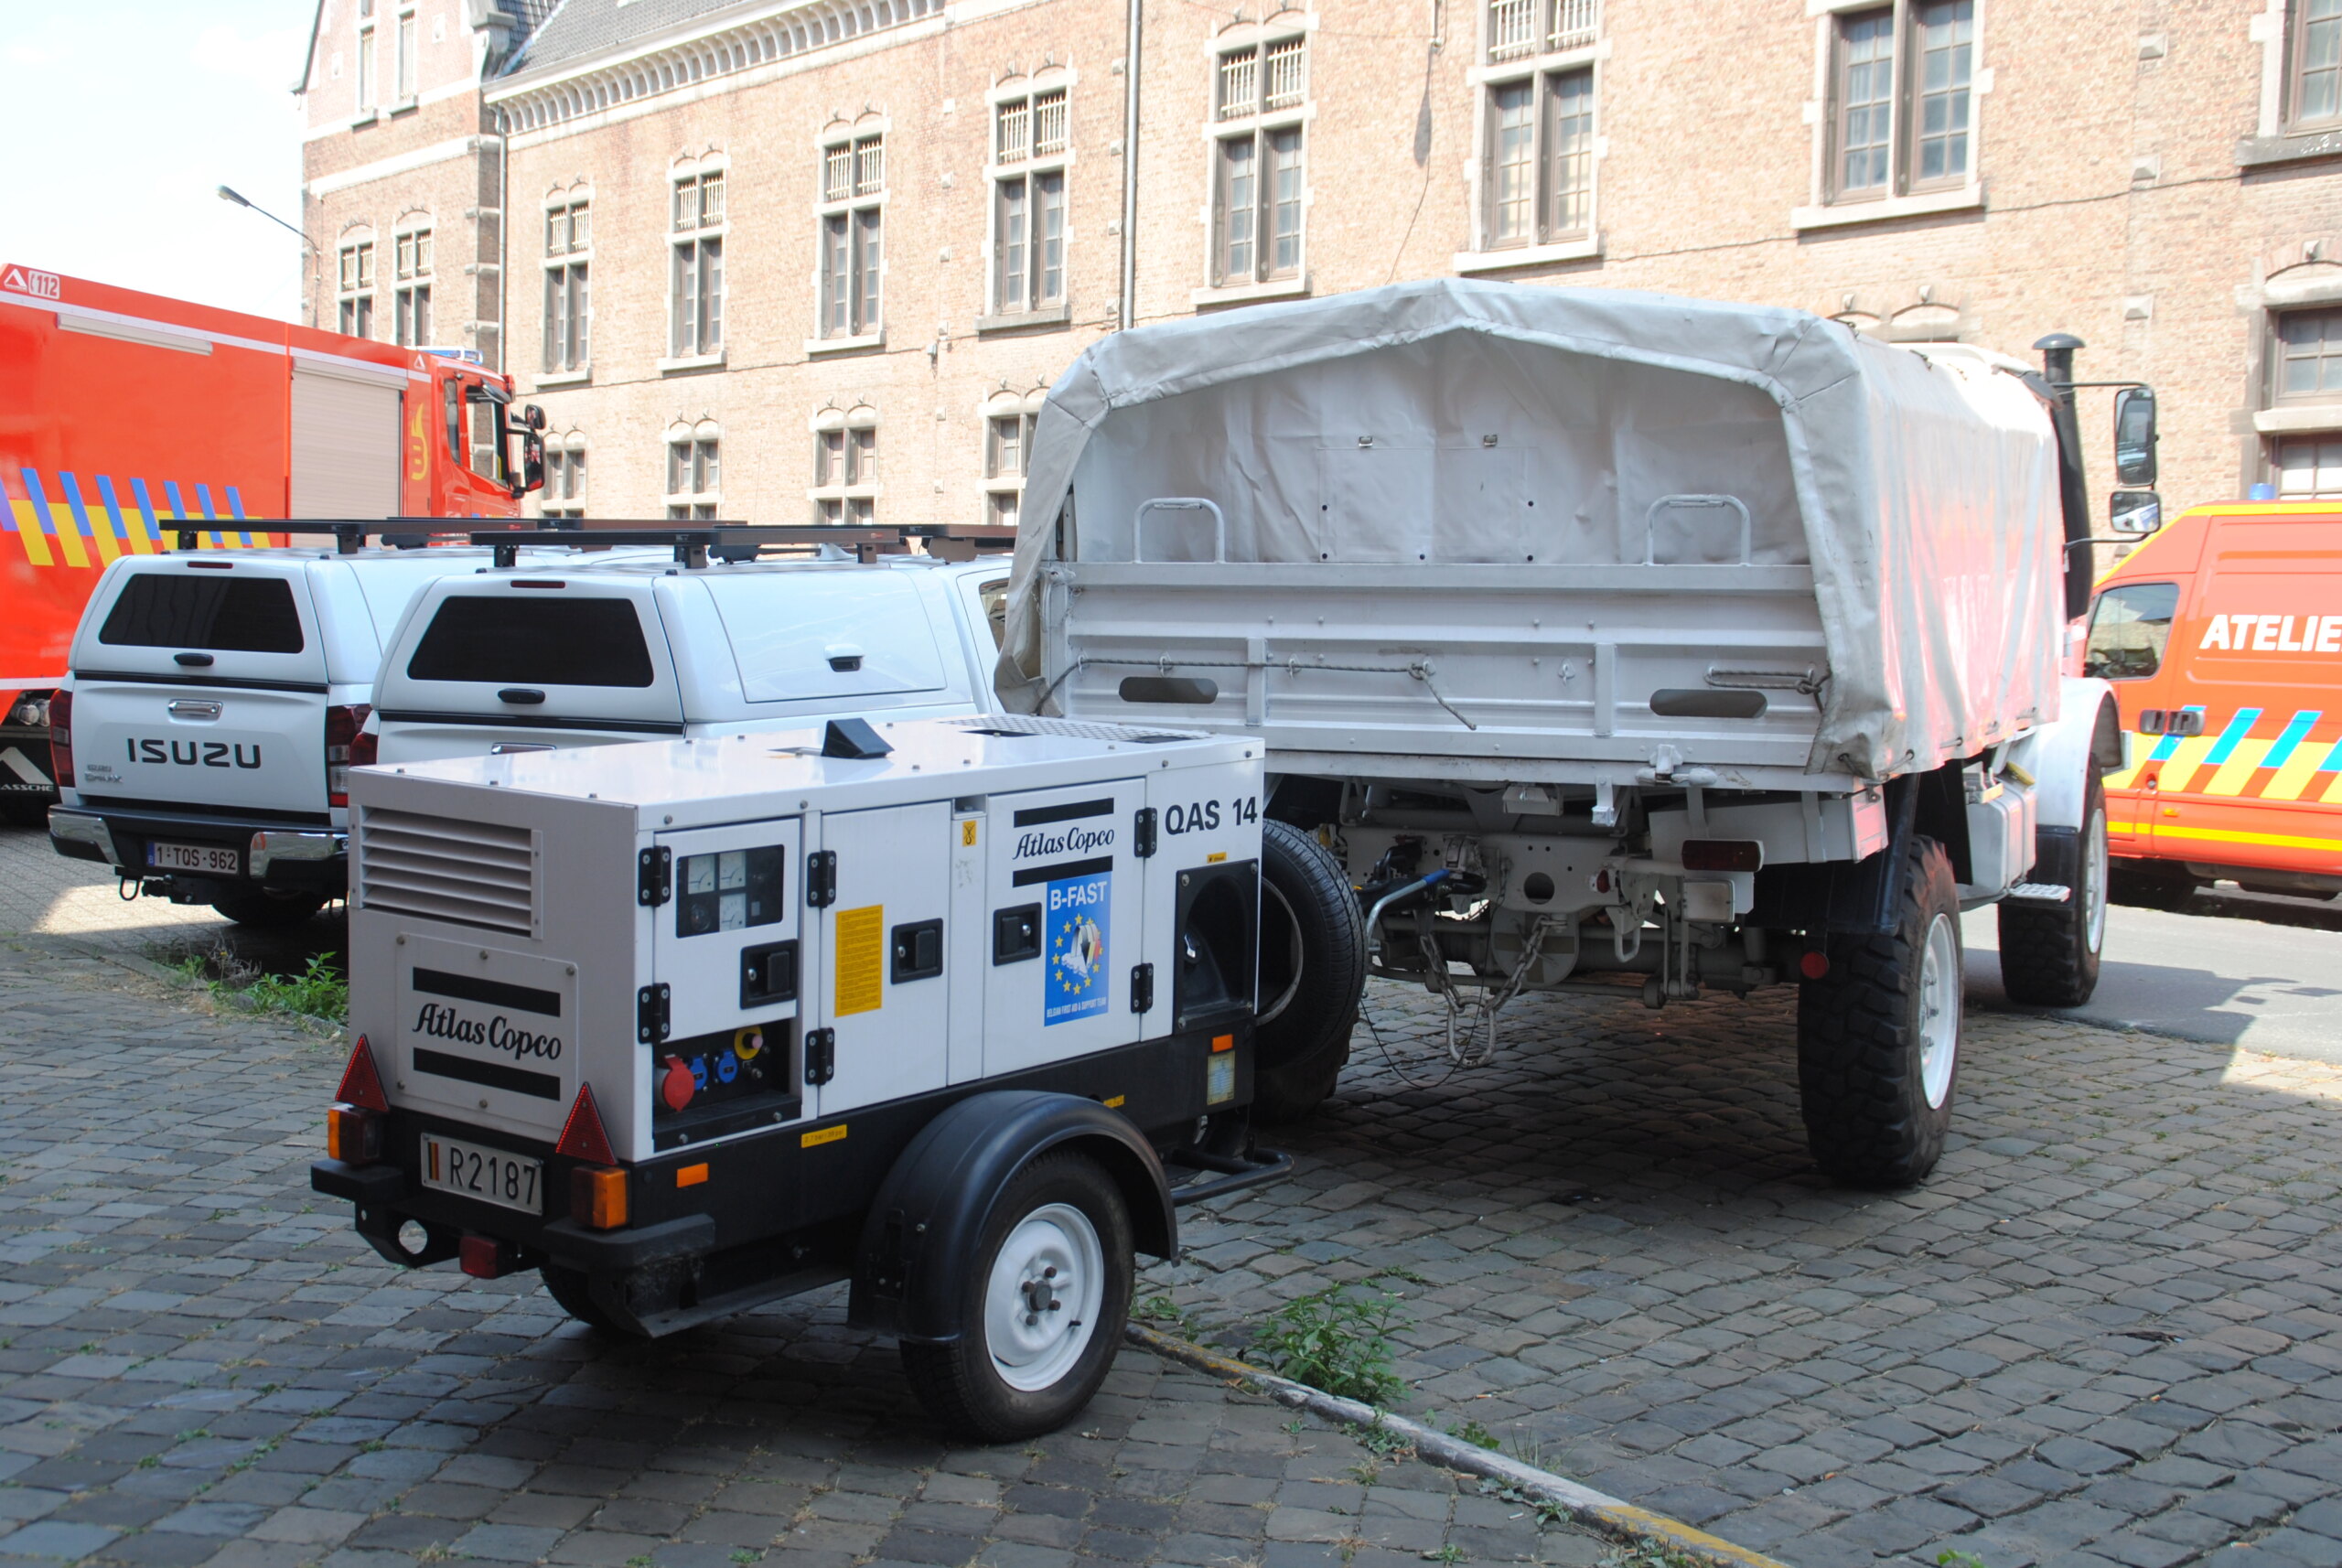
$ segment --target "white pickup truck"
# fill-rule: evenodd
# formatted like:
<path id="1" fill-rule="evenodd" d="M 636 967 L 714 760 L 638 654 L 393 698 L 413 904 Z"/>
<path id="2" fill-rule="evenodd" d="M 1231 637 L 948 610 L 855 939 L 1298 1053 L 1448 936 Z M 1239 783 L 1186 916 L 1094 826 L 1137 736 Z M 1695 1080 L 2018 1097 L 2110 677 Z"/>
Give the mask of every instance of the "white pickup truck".
<path id="1" fill-rule="evenodd" d="M 48 816 L 52 843 L 63 855 L 110 864 L 127 885 L 187 904 L 209 904 L 234 922 L 266 928 L 297 925 L 344 892 L 347 877 L 347 768 L 370 760 L 364 730 L 384 641 L 414 596 L 435 580 L 482 572 L 497 555 L 487 546 L 368 547 L 381 523 L 290 528 L 340 535 L 331 545 L 123 555 L 109 566 L 91 595 L 70 649 L 70 676 L 52 703 L 52 750 L 61 796 Z M 516 552 L 523 571 L 580 558 L 575 549 L 536 547 Z"/>
<path id="2" fill-rule="evenodd" d="M 1446 281 L 1396 286 L 1133 329 L 1093 345 L 1049 393 L 1034 441 L 997 689 L 1011 711 L 1259 737 L 1274 780 L 1264 836 L 1259 1109 L 1293 1113 L 1331 1090 L 1367 971 L 1425 986 L 1446 1001 L 1458 1060 L 1490 1051 L 1498 1009 L 1525 990 L 1641 995 L 1647 1005 L 1785 983 L 1799 984 L 1799 1079 L 1810 1152 L 1823 1171 L 1853 1185 L 1905 1186 L 1933 1167 L 1950 1118 L 1961 1023 L 1961 911 L 1998 904 L 2006 989 L 2019 1001 L 2062 1007 L 2087 1000 L 2100 971 L 2108 870 L 2102 772 L 2122 766 L 2125 746 L 2111 689 L 2077 670 L 2091 527 L 2068 381 L 1965 346 L 1889 347 L 1805 313 L 1628 293 Z"/>
<path id="3" fill-rule="evenodd" d="M 818 726 L 834 716 L 897 720 L 967 715 L 994 708 L 989 679 L 1009 564 L 1004 556 L 953 562 L 925 555 L 881 555 L 875 560 L 786 558 L 726 563 L 678 546 L 678 559 L 607 558 L 553 570 L 502 570 L 436 582 L 416 596 L 391 643 L 374 696 L 377 759 L 383 764 Z"/>

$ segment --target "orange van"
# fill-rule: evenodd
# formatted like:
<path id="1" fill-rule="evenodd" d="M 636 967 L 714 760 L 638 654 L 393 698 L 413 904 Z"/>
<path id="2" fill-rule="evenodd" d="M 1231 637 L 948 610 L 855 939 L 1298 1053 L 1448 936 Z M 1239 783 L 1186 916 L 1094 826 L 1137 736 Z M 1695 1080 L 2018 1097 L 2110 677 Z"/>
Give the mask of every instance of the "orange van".
<path id="1" fill-rule="evenodd" d="M 2132 740 L 2131 766 L 2104 779 L 2117 897 L 2171 907 L 2218 877 L 2256 891 L 2326 896 L 2342 890 L 2342 503 L 2254 503 L 2208 505 L 2183 512 L 2100 579 L 2089 625 L 2083 671 L 2111 682 Z"/>

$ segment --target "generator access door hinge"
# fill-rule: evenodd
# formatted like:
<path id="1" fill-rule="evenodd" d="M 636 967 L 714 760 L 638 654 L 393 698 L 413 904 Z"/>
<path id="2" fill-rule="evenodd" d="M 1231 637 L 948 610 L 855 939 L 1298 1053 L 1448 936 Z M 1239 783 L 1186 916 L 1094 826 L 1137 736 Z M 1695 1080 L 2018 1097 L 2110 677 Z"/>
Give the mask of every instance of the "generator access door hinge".
<path id="1" fill-rule="evenodd" d="M 672 852 L 668 846 L 658 846 L 639 852 L 639 859 L 638 903 L 640 907 L 656 908 L 667 903 L 671 896 L 672 868 Z"/>
<path id="2" fill-rule="evenodd" d="M 668 983 L 661 983 L 640 987 L 638 993 L 638 1038 L 639 1043 L 654 1045 L 664 1042 L 669 1036 L 671 1020 L 671 990 Z"/>
<path id="3" fill-rule="evenodd" d="M 811 853 L 807 857 L 805 902 L 809 908 L 826 908 L 834 903 L 837 896 L 837 856 L 835 852 L 823 850 Z"/>
<path id="4" fill-rule="evenodd" d="M 1133 855 L 1141 859 L 1152 857 L 1157 850 L 1157 811 L 1152 807 L 1142 807 L 1135 813 L 1133 830 Z"/>
<path id="5" fill-rule="evenodd" d="M 818 1087 L 833 1080 L 835 1070 L 835 1036 L 833 1028 L 821 1028 L 806 1032 L 803 1044 L 804 1075 L 806 1084 Z"/>
<path id="6" fill-rule="evenodd" d="M 1153 963 L 1141 963 L 1133 966 L 1132 972 L 1131 997 L 1131 1012 L 1143 1015 L 1151 1010 L 1154 1001 L 1155 981 Z"/>

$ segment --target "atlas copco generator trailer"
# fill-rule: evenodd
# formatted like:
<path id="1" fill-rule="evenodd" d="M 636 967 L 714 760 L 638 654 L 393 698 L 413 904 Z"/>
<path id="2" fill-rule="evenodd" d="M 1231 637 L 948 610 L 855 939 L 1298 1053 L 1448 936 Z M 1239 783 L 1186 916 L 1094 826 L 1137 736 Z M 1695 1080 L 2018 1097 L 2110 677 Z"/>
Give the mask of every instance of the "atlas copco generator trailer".
<path id="1" fill-rule="evenodd" d="M 279 519 L 501 518 L 518 515 L 521 495 L 543 482 L 538 413 L 513 409 L 510 380 L 483 367 L 475 352 L 406 348 L 114 287 L 15 263 L 0 263 L 0 811 L 29 822 L 55 798 L 49 755 L 50 699 L 63 679 L 75 627 L 103 570 L 117 558 L 161 553 L 184 532 L 192 549 L 226 552 L 286 542 L 264 523 Z"/>
<path id="2" fill-rule="evenodd" d="M 1962 1012 L 1961 912 L 1999 904 L 2006 987 L 2019 1001 L 2071 1006 L 2090 996 L 2100 963 L 2107 862 L 2102 775 L 2124 758 L 2107 684 L 2066 674 L 2087 599 L 2089 512 L 2068 385 L 1971 349 L 1889 347 L 1805 313 L 1637 295 L 1446 280 L 1133 329 L 1090 348 L 1053 389 L 1037 422 L 997 688 L 1010 711 L 1205 729 L 1265 745 L 1273 795 L 1264 863 L 1260 1106 L 1294 1115 L 1328 1092 L 1346 1057 L 1365 972 L 1423 985 L 1445 1000 L 1449 1053 L 1467 1062 L 1493 1051 L 1498 1010 L 1525 991 L 1638 992 L 1646 1004 L 1796 983 L 1801 1104 L 1816 1164 L 1852 1185 L 1908 1185 L 1934 1166 L 1951 1112 Z"/>
<path id="3" fill-rule="evenodd" d="M 1176 1255 L 1174 1203 L 1280 1176 L 1290 1161 L 1250 1149 L 1262 749 L 1258 743 L 1152 729 L 988 715 L 456 759 L 354 770 L 350 1055 L 313 1187 L 356 1204 L 357 1230 L 392 1263 L 418 1268 L 452 1257 L 480 1278 L 535 1268 L 564 1309 L 606 1332 L 653 1337 L 845 1278 L 853 1322 L 898 1336 L 910 1382 L 939 1419 L 994 1441 L 1051 1430 L 1088 1402 L 1114 1356 L 1131 1301 L 1136 1253 Z M 1173 1194 L 1165 1162 L 1198 1178 Z"/>

